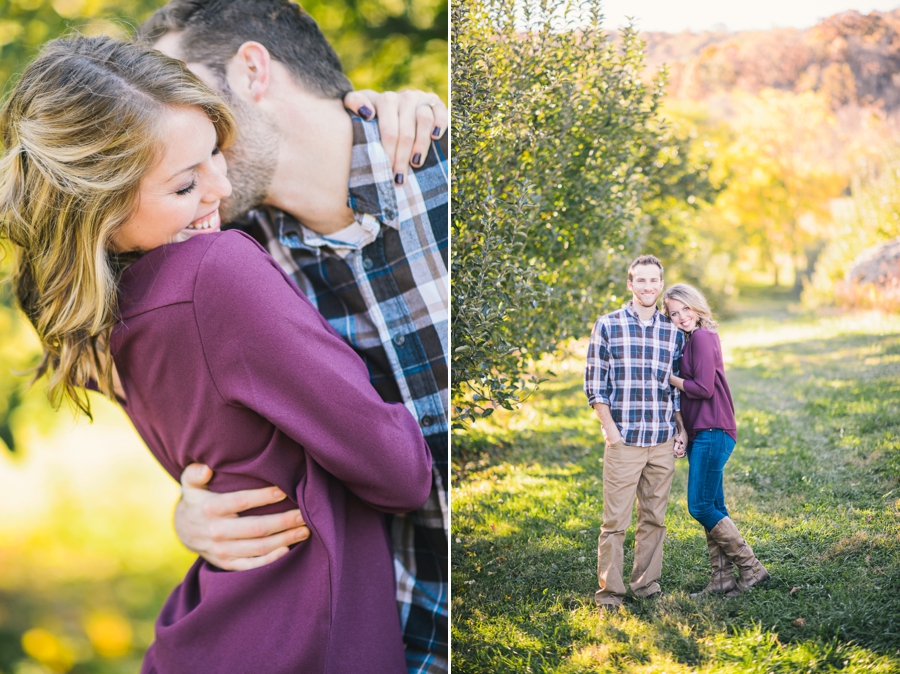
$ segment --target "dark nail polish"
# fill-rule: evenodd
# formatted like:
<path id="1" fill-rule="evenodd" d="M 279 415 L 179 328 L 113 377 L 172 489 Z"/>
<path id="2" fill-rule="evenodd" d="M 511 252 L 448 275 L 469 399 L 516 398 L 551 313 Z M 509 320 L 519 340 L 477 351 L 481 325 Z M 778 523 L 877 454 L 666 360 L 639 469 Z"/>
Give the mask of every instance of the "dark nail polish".
<path id="1" fill-rule="evenodd" d="M 363 118 L 367 120 L 371 119 L 373 115 L 372 110 L 366 106 L 361 106 L 358 110 L 358 114 Z"/>
<path id="2" fill-rule="evenodd" d="M 398 185 L 402 185 L 404 181 L 404 175 L 401 173 L 397 173 L 395 176 L 395 183 Z"/>
<path id="3" fill-rule="evenodd" d="M 412 158 L 412 164 L 417 165 L 421 164 L 421 153 L 415 153 Z"/>
<path id="4" fill-rule="evenodd" d="M 438 139 L 441 135 L 441 127 L 437 126 L 433 129 L 432 136 Z"/>

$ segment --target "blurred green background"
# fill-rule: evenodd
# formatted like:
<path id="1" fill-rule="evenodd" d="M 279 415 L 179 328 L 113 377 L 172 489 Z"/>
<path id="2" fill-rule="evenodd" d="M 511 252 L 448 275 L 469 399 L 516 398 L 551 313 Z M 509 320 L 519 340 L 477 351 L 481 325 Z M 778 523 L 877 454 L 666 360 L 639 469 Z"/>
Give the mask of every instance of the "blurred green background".
<path id="1" fill-rule="evenodd" d="M 67 411 L 53 412 L 46 401 L 43 381 L 28 390 L 26 372 L 38 362 L 38 342 L 27 323 L 14 308 L 8 284 L 0 283 L 0 674 L 137 673 L 143 652 L 152 639 L 154 618 L 166 596 L 194 559 L 174 538 L 170 516 L 178 494 L 177 486 L 156 464 L 119 408 L 93 394 L 94 424 Z M 356 88 L 397 89 L 412 87 L 436 92 L 447 101 L 447 0 L 315 0 L 301 4 L 316 18 L 341 57 L 346 71 Z M 44 42 L 72 29 L 87 34 L 101 33 L 126 36 L 164 1 L 143 0 L 0 0 L 0 90 L 4 93 Z M 0 265 L 0 274 L 9 270 L 8 254 Z"/>
<path id="2" fill-rule="evenodd" d="M 446 0 L 312 0 L 300 3 L 316 20 L 341 57 L 346 72 L 356 88 L 395 89 L 410 87 L 436 92 L 446 102 L 448 87 L 448 12 Z M 0 5 L 0 79 L 6 92 L 11 74 L 19 72 L 33 57 L 40 45 L 72 28 L 86 34 L 100 33 L 127 36 L 156 9 L 166 3 L 161 0 L 1 0 Z"/>

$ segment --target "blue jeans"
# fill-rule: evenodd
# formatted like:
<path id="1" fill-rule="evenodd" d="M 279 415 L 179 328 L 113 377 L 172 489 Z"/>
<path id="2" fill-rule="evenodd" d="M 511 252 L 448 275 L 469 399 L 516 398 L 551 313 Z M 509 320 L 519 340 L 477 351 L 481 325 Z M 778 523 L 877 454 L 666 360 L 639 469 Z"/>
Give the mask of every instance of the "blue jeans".
<path id="1" fill-rule="evenodd" d="M 689 513 L 708 530 L 713 529 L 719 521 L 728 515 L 724 500 L 723 483 L 723 469 L 731 454 L 736 442 L 721 429 L 699 431 L 694 439 L 688 443 L 687 456 L 689 463 L 689 472 L 687 494 Z"/>

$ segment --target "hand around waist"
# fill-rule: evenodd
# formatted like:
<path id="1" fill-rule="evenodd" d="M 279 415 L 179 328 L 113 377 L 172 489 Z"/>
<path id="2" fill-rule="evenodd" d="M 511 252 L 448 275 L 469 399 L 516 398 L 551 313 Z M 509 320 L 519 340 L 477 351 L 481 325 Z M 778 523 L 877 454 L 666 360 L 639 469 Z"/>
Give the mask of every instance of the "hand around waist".
<path id="1" fill-rule="evenodd" d="M 273 487 L 222 494 L 212 493 L 206 487 L 213 474 L 207 466 L 192 464 L 186 468 L 181 477 L 182 497 L 175 511 L 175 527 L 177 535 L 184 545 L 215 566 L 225 570 L 240 571 L 264 566 L 287 554 L 289 546 L 305 540 L 311 536 L 299 510 L 295 509 L 286 512 L 260 516 L 238 517 L 239 512 L 281 501 L 285 498 L 284 493 Z"/>

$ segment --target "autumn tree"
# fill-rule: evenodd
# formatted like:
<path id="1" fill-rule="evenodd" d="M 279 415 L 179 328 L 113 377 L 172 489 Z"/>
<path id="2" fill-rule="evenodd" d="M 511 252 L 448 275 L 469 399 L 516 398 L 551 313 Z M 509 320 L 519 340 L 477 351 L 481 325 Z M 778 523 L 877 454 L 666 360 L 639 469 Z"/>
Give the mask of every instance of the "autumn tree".
<path id="1" fill-rule="evenodd" d="M 751 249 L 758 253 L 761 263 L 772 272 L 775 285 L 779 283 L 777 257 L 780 253 L 789 256 L 796 273 L 796 288 L 811 274 L 815 258 L 822 245 L 822 224 L 830 221 L 830 201 L 839 196 L 847 183 L 838 170 L 840 147 L 836 122 L 823 95 L 807 92 L 798 95 L 768 88 L 756 96 L 735 92 L 730 100 L 736 111 L 730 123 L 733 141 L 722 151 L 717 163 L 718 179 L 727 185 L 717 198 L 711 229 L 736 258 Z"/>

